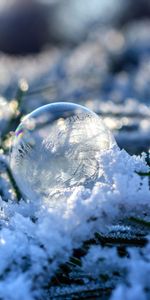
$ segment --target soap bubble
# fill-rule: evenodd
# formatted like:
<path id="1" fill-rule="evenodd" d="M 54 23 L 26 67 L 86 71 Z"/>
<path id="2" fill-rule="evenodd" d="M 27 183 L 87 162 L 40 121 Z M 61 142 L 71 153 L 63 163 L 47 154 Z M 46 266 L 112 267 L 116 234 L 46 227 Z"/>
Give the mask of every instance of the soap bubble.
<path id="1" fill-rule="evenodd" d="M 91 188 L 98 178 L 99 172 L 99 164 L 98 159 L 101 152 L 110 148 L 115 144 L 115 140 L 100 118 L 93 112 L 79 105 L 71 103 L 54 103 L 43 106 L 37 109 L 25 117 L 16 130 L 12 148 L 10 162 L 13 175 L 23 195 L 30 199 L 47 198 L 58 193 L 63 190 L 80 185 Z"/>

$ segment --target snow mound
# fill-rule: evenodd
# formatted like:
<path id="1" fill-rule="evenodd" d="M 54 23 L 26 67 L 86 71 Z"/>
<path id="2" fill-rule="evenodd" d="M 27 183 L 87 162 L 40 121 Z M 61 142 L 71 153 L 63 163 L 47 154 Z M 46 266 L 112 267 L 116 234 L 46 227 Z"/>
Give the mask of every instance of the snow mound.
<path id="1" fill-rule="evenodd" d="M 0 227 L 1 225 L 0 238 L 0 298 L 5 300 L 36 299 L 42 299 L 46 286 L 48 286 L 52 277 L 58 269 L 61 264 L 66 262 L 72 254 L 74 249 L 82 246 L 83 242 L 92 238 L 95 232 L 105 233 L 109 226 L 116 224 L 120 221 L 135 215 L 140 217 L 149 212 L 150 206 L 150 195 L 148 178 L 139 176 L 137 172 L 148 172 L 148 167 L 145 162 L 145 154 L 140 157 L 128 155 L 124 150 L 120 150 L 116 147 L 102 154 L 99 161 L 102 170 L 99 175 L 99 178 L 92 191 L 81 186 L 66 190 L 62 196 L 63 198 L 57 206 L 52 208 L 50 204 L 50 199 L 46 202 L 38 201 L 36 202 L 30 199 L 26 202 L 22 200 L 18 203 L 11 200 L 7 202 L 0 200 L 1 209 Z M 118 256 L 115 250 L 106 247 L 102 249 L 101 246 L 93 246 L 83 259 L 82 271 L 88 272 L 89 269 L 92 276 L 98 278 L 105 265 L 107 265 L 107 270 L 115 268 L 119 265 L 122 270 L 125 265 L 131 271 L 130 282 L 134 284 L 136 280 L 140 282 L 139 275 L 135 277 L 136 268 L 134 264 L 145 264 L 141 257 L 137 261 L 137 255 L 132 251 L 130 260 L 133 262 L 129 268 L 129 258 L 124 258 L 124 265 Z M 118 296 L 124 294 L 125 286 L 121 286 L 115 291 L 112 299 L 119 299 Z M 149 264 L 142 269 L 147 275 L 147 268 L 150 268 Z M 125 297 L 120 296 L 120 299 L 130 299 L 130 295 Z M 139 287 L 140 291 L 143 287 L 141 281 Z M 97 261 L 99 261 L 99 266 L 95 272 L 96 264 L 98 267 Z M 109 259 L 113 264 L 109 265 Z M 101 255 L 104 260 L 100 260 Z M 147 256 L 147 250 L 144 250 Z"/>

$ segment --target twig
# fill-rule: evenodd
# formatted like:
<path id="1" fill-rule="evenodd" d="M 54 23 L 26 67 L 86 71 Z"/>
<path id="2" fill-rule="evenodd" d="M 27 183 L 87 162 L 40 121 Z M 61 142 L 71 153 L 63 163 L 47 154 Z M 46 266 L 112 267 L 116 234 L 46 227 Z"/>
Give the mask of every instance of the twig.
<path id="1" fill-rule="evenodd" d="M 25 79 L 21 79 L 18 84 L 18 88 L 16 96 L 16 100 L 18 104 L 18 110 L 21 111 L 21 107 L 23 98 L 26 94 L 29 88 L 27 81 Z"/>
<path id="2" fill-rule="evenodd" d="M 135 172 L 140 176 L 150 176 L 150 172 Z"/>
<path id="3" fill-rule="evenodd" d="M 129 221 L 140 224 L 141 225 L 143 225 L 149 228 L 150 228 L 150 221 L 148 221 L 135 217 L 132 217 L 128 218 L 128 220 Z"/>
<path id="4" fill-rule="evenodd" d="M 144 237 L 136 238 L 138 237 L 129 238 L 129 239 L 126 237 L 121 237 L 109 236 L 101 235 L 103 234 L 97 232 L 95 235 L 95 236 L 102 245 L 122 245 L 129 246 L 127 245 L 137 246 L 141 246 L 141 247 L 146 245 L 147 243 L 147 239 Z"/>
<path id="5" fill-rule="evenodd" d="M 1 138 L 2 143 L 1 147 L 5 150 L 4 144 L 7 139 L 8 139 L 8 135 L 10 131 L 12 131 L 13 128 L 16 123 L 19 124 L 23 114 L 21 106 L 22 106 L 23 98 L 26 93 L 28 89 L 28 84 L 25 79 L 21 79 L 18 84 L 18 89 L 16 95 L 15 100 L 12 100 L 13 108 L 13 113 Z"/>
<path id="6" fill-rule="evenodd" d="M 110 295 L 113 289 L 113 287 L 99 288 L 91 289 L 93 288 L 86 290 L 83 286 L 83 290 L 77 291 L 79 292 L 66 293 L 58 295 L 54 295 L 54 298 L 64 299 L 92 299 L 101 299 L 100 297 L 104 296 L 105 295 Z M 53 298 L 49 298 L 52 299 L 54 299 Z"/>
<path id="7" fill-rule="evenodd" d="M 14 189 L 17 199 L 18 203 L 22 197 L 22 194 L 14 178 L 10 168 L 7 164 L 6 166 L 6 171 L 10 181 Z"/>

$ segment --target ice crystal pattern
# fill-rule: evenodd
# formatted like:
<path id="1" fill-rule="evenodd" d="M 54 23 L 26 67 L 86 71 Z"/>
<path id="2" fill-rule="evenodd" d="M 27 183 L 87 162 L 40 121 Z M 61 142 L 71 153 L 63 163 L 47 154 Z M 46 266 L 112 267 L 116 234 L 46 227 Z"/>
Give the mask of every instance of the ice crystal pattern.
<path id="1" fill-rule="evenodd" d="M 110 132 L 106 127 L 101 119 L 93 112 L 79 105 L 71 103 L 54 103 L 43 106 L 37 109 L 30 114 L 26 116 L 16 130 L 15 136 L 12 148 L 11 157 L 11 165 L 14 177 L 23 194 L 29 198 L 48 197 L 59 193 L 63 190 L 74 186 L 83 185 L 90 188 L 97 179 L 99 175 L 99 165 L 98 161 L 100 153 L 112 147 L 115 143 L 114 139 Z"/>

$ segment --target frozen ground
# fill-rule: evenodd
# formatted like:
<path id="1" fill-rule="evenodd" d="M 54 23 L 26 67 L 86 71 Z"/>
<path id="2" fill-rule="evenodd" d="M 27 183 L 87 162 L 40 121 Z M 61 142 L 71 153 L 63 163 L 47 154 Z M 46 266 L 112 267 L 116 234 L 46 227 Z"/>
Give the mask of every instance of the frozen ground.
<path id="1" fill-rule="evenodd" d="M 15 98 L 17 93 L 18 80 L 24 78 L 28 81 L 21 81 L 22 88 L 27 90 L 27 83 L 29 87 L 21 103 L 20 109 L 23 115 L 43 104 L 56 101 L 70 101 L 83 104 L 102 115 L 108 127 L 113 131 L 119 146 L 126 149 L 121 151 L 117 146 L 102 154 L 99 160 L 100 167 L 103 171 L 92 191 L 79 186 L 70 190 L 66 190 L 56 208 L 51 208 L 49 198 L 46 204 L 40 200 L 36 202 L 32 200 L 17 202 L 6 166 L 8 158 L 8 148 L 7 140 L 3 141 L 4 152 L 0 150 L 0 192 L 1 198 L 0 209 L 0 299 L 6 300 L 35 299 L 91 299 L 132 300 L 145 300 L 150 298 L 150 250 L 149 235 L 150 219 L 149 215 L 150 203 L 149 176 L 144 176 L 150 171 L 145 161 L 149 160 L 147 155 L 136 156 L 143 151 L 148 152 L 150 141 L 149 133 L 150 127 L 150 112 L 149 108 L 150 86 L 149 82 L 150 74 L 150 53 L 149 22 L 145 21 L 128 26 L 121 31 L 111 28 L 96 30 L 90 34 L 87 40 L 72 50 L 55 48 L 47 49 L 36 57 L 14 58 L 0 54 L 0 89 L 1 93 L 0 108 L 0 124 L 2 139 L 9 129 L 14 130 L 17 124 L 17 120 L 10 124 L 11 117 L 16 106 Z"/>

